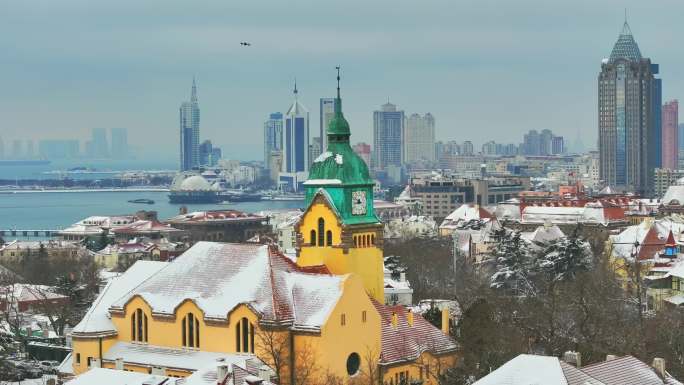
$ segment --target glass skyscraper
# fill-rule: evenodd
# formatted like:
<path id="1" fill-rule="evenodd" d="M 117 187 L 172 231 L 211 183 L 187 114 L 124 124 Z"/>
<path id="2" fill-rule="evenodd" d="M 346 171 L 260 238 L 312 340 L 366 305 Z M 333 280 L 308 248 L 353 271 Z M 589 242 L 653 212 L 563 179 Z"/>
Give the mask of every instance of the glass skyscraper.
<path id="1" fill-rule="evenodd" d="M 190 170 L 200 165 L 199 146 L 200 111 L 197 96 L 197 89 L 195 80 L 193 77 L 191 96 L 191 100 L 182 103 L 180 107 L 180 167 L 181 171 L 185 171 Z"/>
<path id="2" fill-rule="evenodd" d="M 643 58 L 626 21 L 609 58 L 603 59 L 598 80 L 598 90 L 600 178 L 603 184 L 647 195 L 652 192 L 653 180 L 653 171 L 660 163 L 661 132 L 660 127 L 660 80 L 653 76 L 658 73 L 658 67 L 647 58 Z"/>
<path id="3" fill-rule="evenodd" d="M 402 162 L 402 151 L 404 120 L 404 111 L 397 111 L 396 105 L 392 104 L 388 102 L 382 106 L 380 111 L 374 111 L 373 116 L 373 168 L 380 170 L 384 169 L 388 166 L 401 166 Z"/>
<path id="4" fill-rule="evenodd" d="M 264 163 L 266 169 L 270 169 L 269 163 L 272 151 L 282 151 L 283 135 L 283 114 L 279 112 L 270 113 L 268 120 L 264 122 Z"/>
<path id="5" fill-rule="evenodd" d="M 294 101 L 285 115 L 283 130 L 283 148 L 282 169 L 279 178 L 279 184 L 285 188 L 294 191 L 299 191 L 303 182 L 308 178 L 309 156 L 309 112 L 303 104 L 298 100 L 298 91 L 295 83 L 294 94 Z"/>

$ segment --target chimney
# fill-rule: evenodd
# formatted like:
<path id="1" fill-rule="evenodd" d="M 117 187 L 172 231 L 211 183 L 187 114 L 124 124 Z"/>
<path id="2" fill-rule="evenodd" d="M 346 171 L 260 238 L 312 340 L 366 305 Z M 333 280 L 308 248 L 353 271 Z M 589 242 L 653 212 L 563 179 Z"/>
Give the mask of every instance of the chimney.
<path id="1" fill-rule="evenodd" d="M 217 366 L 216 370 L 217 376 L 217 384 L 219 385 L 224 384 L 229 372 L 228 369 L 228 365 L 224 363 L 219 363 Z"/>
<path id="2" fill-rule="evenodd" d="M 149 374 L 161 376 L 166 376 L 166 369 L 163 367 L 153 366 L 151 369 L 151 373 Z"/>
<path id="3" fill-rule="evenodd" d="M 617 357 L 616 355 L 608 354 L 606 357 L 606 361 L 611 361 L 616 359 Z"/>
<path id="4" fill-rule="evenodd" d="M 115 370 L 124 370 L 124 359 L 120 357 L 115 359 Z"/>
<path id="5" fill-rule="evenodd" d="M 563 359 L 566 363 L 575 365 L 578 368 L 580 368 L 582 364 L 581 359 L 581 353 L 579 352 L 569 351 L 565 351 Z"/>
<path id="6" fill-rule="evenodd" d="M 400 282 L 405 282 L 406 280 L 406 274 L 405 272 L 401 272 L 400 275 Z"/>
<path id="7" fill-rule="evenodd" d="M 666 375 L 666 364 L 665 359 L 661 358 L 654 358 L 653 363 L 652 365 L 655 371 L 658 375 L 659 376 L 664 379 Z"/>
<path id="8" fill-rule="evenodd" d="M 413 326 L 414 322 L 414 315 L 411 309 L 408 309 L 407 314 L 407 322 L 409 326 Z"/>
<path id="9" fill-rule="evenodd" d="M 90 368 L 100 368 L 101 366 L 101 364 L 100 359 L 94 358 L 93 357 L 90 361 Z"/>
<path id="10" fill-rule="evenodd" d="M 443 333 L 447 335 L 449 335 L 450 327 L 449 323 L 450 321 L 449 311 L 448 307 L 444 307 L 441 312 L 441 328 Z"/>
<path id="11" fill-rule="evenodd" d="M 392 326 L 395 328 L 397 328 L 398 321 L 398 317 L 395 311 L 394 313 L 393 311 L 392 316 L 392 320 L 391 318 Z"/>

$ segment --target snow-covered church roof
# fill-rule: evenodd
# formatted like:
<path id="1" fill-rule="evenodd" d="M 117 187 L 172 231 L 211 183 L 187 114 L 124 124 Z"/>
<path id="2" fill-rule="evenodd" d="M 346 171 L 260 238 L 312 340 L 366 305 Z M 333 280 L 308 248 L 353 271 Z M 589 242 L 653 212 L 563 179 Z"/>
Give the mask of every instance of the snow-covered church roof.
<path id="1" fill-rule="evenodd" d="M 342 293 L 342 284 L 346 276 L 337 276 L 310 273 L 297 266 L 286 257 L 272 250 L 266 245 L 199 242 L 179 257 L 113 303 L 110 310 L 121 311 L 127 302 L 135 296 L 139 296 L 151 306 L 153 314 L 172 315 L 180 304 L 188 300 L 193 302 L 203 311 L 205 319 L 225 320 L 231 311 L 243 303 L 258 313 L 262 321 L 286 323 L 296 328 L 317 329 L 323 325 Z"/>

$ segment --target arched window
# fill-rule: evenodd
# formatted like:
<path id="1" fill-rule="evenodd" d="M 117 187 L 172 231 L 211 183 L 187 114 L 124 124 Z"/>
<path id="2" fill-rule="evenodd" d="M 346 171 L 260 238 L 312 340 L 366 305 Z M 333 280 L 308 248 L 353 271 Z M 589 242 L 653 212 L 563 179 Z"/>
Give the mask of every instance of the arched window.
<path id="1" fill-rule="evenodd" d="M 325 222 L 323 218 L 319 218 L 318 221 L 318 246 L 324 246 L 325 228 Z"/>
<path id="2" fill-rule="evenodd" d="M 255 333 L 254 326 L 248 319 L 243 317 L 236 325 L 236 352 L 249 353 L 254 353 L 254 347 Z"/>
<path id="3" fill-rule="evenodd" d="M 310 233 L 310 244 L 311 246 L 315 246 L 316 244 L 316 231 L 312 229 Z"/>
<path id="4" fill-rule="evenodd" d="M 131 316 L 131 340 L 137 342 L 148 342 L 148 322 L 147 315 L 140 309 L 136 309 Z"/>
<path id="5" fill-rule="evenodd" d="M 371 236 L 371 245 L 375 245 L 375 236 L 373 233 Z"/>
<path id="6" fill-rule="evenodd" d="M 182 319 L 182 343 L 184 347 L 199 348 L 200 346 L 200 330 L 199 319 L 192 314 L 193 313 L 189 313 Z"/>
<path id="7" fill-rule="evenodd" d="M 326 245 L 328 246 L 332 246 L 332 231 L 328 230 L 326 233 Z"/>

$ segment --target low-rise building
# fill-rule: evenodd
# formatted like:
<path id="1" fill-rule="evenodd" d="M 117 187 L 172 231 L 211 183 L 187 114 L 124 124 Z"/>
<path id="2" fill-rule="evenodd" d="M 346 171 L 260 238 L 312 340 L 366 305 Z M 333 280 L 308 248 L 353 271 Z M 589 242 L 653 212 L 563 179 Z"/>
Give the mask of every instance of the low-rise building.
<path id="1" fill-rule="evenodd" d="M 73 242 L 52 240 L 40 241 L 24 241 L 16 240 L 4 245 L 0 245 L 0 261 L 10 263 L 20 262 L 23 258 L 40 256 L 42 252 L 44 256 L 51 259 L 63 258 L 76 258 L 83 247 Z"/>
<path id="2" fill-rule="evenodd" d="M 262 232 L 269 232 L 268 218 L 259 215 L 241 212 L 236 210 L 215 210 L 211 211 L 200 211 L 184 213 L 164 221 L 175 228 L 186 232 L 185 239 L 192 244 L 201 241 L 243 242 Z"/>
<path id="3" fill-rule="evenodd" d="M 474 385 L 526 385 L 533 384 L 556 385 L 615 385 L 636 384 L 673 385 L 681 383 L 666 371 L 665 362 L 662 358 L 654 358 L 652 367 L 632 356 L 619 357 L 608 354 L 605 361 L 582 366 L 580 352 L 566 352 L 562 361 L 556 357 L 525 354 L 521 354 L 474 383 Z"/>
<path id="4" fill-rule="evenodd" d="M 137 220 L 135 222 L 112 229 L 111 232 L 114 236 L 115 242 L 127 242 L 136 238 L 145 238 L 155 242 L 164 239 L 170 242 L 183 242 L 187 232 L 174 228 L 168 224 L 164 224 L 156 220 Z"/>

